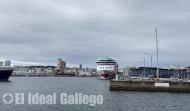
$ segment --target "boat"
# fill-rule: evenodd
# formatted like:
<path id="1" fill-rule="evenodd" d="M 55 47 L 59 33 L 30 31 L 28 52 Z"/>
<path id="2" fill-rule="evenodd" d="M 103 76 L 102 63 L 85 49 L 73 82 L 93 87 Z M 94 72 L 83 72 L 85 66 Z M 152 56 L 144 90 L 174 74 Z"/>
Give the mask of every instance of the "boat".
<path id="1" fill-rule="evenodd" d="M 115 59 L 106 57 L 104 58 L 100 58 L 96 63 L 98 64 L 97 69 L 97 74 L 98 74 L 100 79 L 104 79 L 109 80 L 114 78 L 116 73 L 116 67 L 117 61 L 116 63 Z"/>
<path id="2" fill-rule="evenodd" d="M 14 69 L 14 67 L 6 66 L 0 66 L 0 81 L 7 81 L 11 75 Z"/>
<path id="3" fill-rule="evenodd" d="M 70 77 L 75 76 L 75 72 L 63 72 L 59 70 L 57 70 L 54 74 L 54 76 L 65 77 Z"/>

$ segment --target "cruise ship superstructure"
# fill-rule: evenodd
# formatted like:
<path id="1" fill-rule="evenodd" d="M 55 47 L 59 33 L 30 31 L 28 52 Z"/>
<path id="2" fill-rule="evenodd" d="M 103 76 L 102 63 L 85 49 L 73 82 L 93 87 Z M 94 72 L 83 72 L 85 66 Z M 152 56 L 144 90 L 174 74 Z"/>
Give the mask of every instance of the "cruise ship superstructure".
<path id="1" fill-rule="evenodd" d="M 117 62 L 112 58 L 104 57 L 106 58 L 100 58 L 96 63 L 98 64 L 97 69 L 97 73 L 100 77 L 100 79 L 113 79 L 115 76 L 116 70 L 116 66 Z"/>

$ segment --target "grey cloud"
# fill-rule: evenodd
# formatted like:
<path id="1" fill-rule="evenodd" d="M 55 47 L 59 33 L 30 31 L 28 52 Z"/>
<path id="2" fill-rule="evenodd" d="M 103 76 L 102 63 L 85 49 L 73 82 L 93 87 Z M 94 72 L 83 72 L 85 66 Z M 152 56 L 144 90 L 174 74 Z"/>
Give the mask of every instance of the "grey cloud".
<path id="1" fill-rule="evenodd" d="M 160 55 L 160 65 L 163 67 L 174 64 L 185 65 L 189 65 L 189 58 L 190 54 L 188 50 L 190 38 L 189 37 L 190 19 L 189 10 L 189 0 L 178 1 L 180 0 L 109 0 L 80 0 L 76 1 L 72 0 L 34 0 L 30 1 L 20 0 L 15 1 L 9 0 L 0 0 L 0 38 L 1 58 L 8 59 L 25 64 L 34 63 L 47 65 L 56 64 L 56 59 L 60 57 L 67 62 L 69 66 L 77 66 L 80 62 L 86 66 L 96 67 L 95 63 L 98 58 L 107 56 L 115 58 L 122 68 L 127 65 L 132 65 L 136 61 L 141 61 L 138 57 L 149 57 L 143 53 L 155 53 L 155 27 L 158 26 L 158 31 Z M 149 59 L 146 64 L 149 65 Z M 154 57 L 154 63 L 155 61 L 155 55 Z"/>

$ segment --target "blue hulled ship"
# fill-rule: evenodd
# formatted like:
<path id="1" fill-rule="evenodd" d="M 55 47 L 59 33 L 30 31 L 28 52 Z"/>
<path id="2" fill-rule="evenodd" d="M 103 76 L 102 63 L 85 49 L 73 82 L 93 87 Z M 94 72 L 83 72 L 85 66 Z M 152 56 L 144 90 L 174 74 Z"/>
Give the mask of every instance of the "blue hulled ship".
<path id="1" fill-rule="evenodd" d="M 14 69 L 14 67 L 6 66 L 0 66 L 0 81 L 7 81 L 11 75 Z"/>

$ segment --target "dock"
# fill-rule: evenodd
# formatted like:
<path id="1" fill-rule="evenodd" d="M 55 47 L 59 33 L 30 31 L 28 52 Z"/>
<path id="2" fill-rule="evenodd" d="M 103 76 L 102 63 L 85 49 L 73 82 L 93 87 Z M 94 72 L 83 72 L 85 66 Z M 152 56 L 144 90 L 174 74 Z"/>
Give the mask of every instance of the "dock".
<path id="1" fill-rule="evenodd" d="M 156 92 L 179 92 L 190 93 L 190 82 L 163 82 L 147 81 L 122 81 L 110 80 L 110 87 L 109 87 L 111 91 L 139 91 Z"/>

